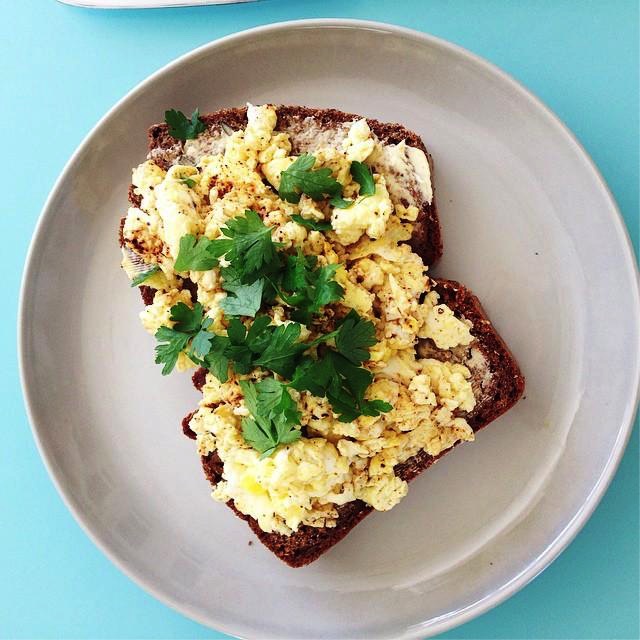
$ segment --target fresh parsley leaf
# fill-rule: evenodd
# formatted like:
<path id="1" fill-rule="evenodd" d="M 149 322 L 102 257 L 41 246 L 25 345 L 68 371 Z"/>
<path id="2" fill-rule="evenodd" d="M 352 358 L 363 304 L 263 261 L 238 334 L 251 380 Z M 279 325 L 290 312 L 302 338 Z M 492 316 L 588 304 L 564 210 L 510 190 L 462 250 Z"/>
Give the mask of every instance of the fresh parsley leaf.
<path id="1" fill-rule="evenodd" d="M 280 263 L 276 249 L 281 245 L 272 241 L 271 228 L 265 225 L 260 217 L 255 211 L 246 210 L 243 216 L 238 216 L 230 220 L 221 230 L 228 240 L 215 240 L 214 243 L 224 243 L 226 258 L 232 265 L 242 279 L 255 275 L 265 268 L 279 267 Z"/>
<path id="2" fill-rule="evenodd" d="M 359 365 L 370 357 L 370 352 L 368 348 L 377 343 L 375 332 L 375 327 L 372 322 L 361 318 L 353 308 L 344 319 L 339 328 L 335 339 L 336 349 L 344 356 L 355 365 Z"/>
<path id="3" fill-rule="evenodd" d="M 382 412 L 390 410 L 391 406 L 384 402 L 377 400 L 370 401 L 363 399 L 366 390 L 373 380 L 373 375 L 366 369 L 356 366 L 345 357 L 332 349 L 327 349 L 322 357 L 315 360 L 310 357 L 303 358 L 293 375 L 290 386 L 300 391 L 306 390 L 318 397 L 327 397 L 334 411 L 342 422 L 350 422 L 363 414 L 371 416 L 377 416 Z"/>
<path id="4" fill-rule="evenodd" d="M 131 280 L 131 287 L 135 287 L 140 285 L 160 270 L 160 265 L 154 265 L 148 270 L 144 272 L 140 273 L 135 277 Z"/>
<path id="5" fill-rule="evenodd" d="M 290 378 L 296 367 L 296 360 L 298 355 L 307 348 L 307 345 L 299 342 L 301 331 L 301 325 L 296 323 L 290 323 L 277 326 L 271 335 L 269 341 L 266 345 L 259 358 L 254 361 L 254 364 L 270 370 L 286 378 Z"/>
<path id="6" fill-rule="evenodd" d="M 177 331 L 185 333 L 195 333 L 201 328 L 204 314 L 202 304 L 196 303 L 192 309 L 182 301 L 171 307 L 170 314 L 170 319 L 175 323 L 173 328 Z"/>
<path id="7" fill-rule="evenodd" d="M 179 272 L 192 271 L 207 271 L 218 265 L 220 257 L 228 251 L 230 245 L 229 241 L 221 240 L 217 240 L 213 241 L 205 236 L 201 236 L 198 240 L 194 235 L 188 234 L 181 237 L 179 248 L 179 252 L 175 264 L 175 270 Z"/>
<path id="8" fill-rule="evenodd" d="M 313 316 L 321 312 L 322 308 L 326 305 L 339 300 L 344 296 L 344 288 L 334 280 L 335 273 L 340 265 L 330 264 L 314 270 L 307 272 L 308 286 L 291 299 L 283 298 L 286 303 L 296 307 L 292 313 L 292 319 L 309 325 Z"/>
<path id="9" fill-rule="evenodd" d="M 341 299 L 344 294 L 344 289 L 334 279 L 338 265 L 328 265 L 316 268 L 317 260 L 315 256 L 306 256 L 299 251 L 295 256 L 288 255 L 277 292 L 286 304 L 295 308 L 292 314 L 294 320 L 307 324 L 311 322 L 313 315 L 320 313 L 323 306 Z"/>
<path id="10" fill-rule="evenodd" d="M 351 164 L 350 171 L 351 175 L 355 181 L 359 183 L 360 187 L 360 196 L 370 196 L 375 194 L 376 189 L 373 175 L 370 168 L 364 162 L 354 161 Z"/>
<path id="11" fill-rule="evenodd" d="M 309 220 L 304 218 L 298 214 L 291 215 L 291 219 L 297 223 L 309 229 L 319 231 L 324 231 L 331 230 L 332 226 L 330 222 Z M 333 199 L 331 202 L 333 203 Z"/>
<path id="12" fill-rule="evenodd" d="M 236 373 L 245 374 L 249 373 L 255 368 L 254 361 L 257 353 L 261 353 L 270 339 L 272 329 L 269 316 L 259 316 L 250 327 L 248 331 L 242 322 L 237 318 L 232 318 L 227 329 L 229 343 L 223 354 L 232 362 Z"/>
<path id="13" fill-rule="evenodd" d="M 203 358 L 204 364 L 217 378 L 223 382 L 227 380 L 229 365 L 233 366 L 236 373 L 243 374 L 249 373 L 256 367 L 255 360 L 263 353 L 270 343 L 272 335 L 276 327 L 270 324 L 271 320 L 268 316 L 258 316 L 248 329 L 237 317 L 231 318 L 227 330 L 227 336 L 212 334 L 211 347 L 209 353 Z"/>
<path id="14" fill-rule="evenodd" d="M 218 259 L 224 255 L 229 265 L 221 268 L 222 286 L 229 294 L 222 304 L 223 310 L 229 315 L 255 316 L 263 301 L 272 302 L 278 294 L 286 304 L 297 308 L 295 319 L 308 324 L 314 314 L 318 314 L 323 306 L 340 299 L 344 294 L 344 290 L 334 279 L 336 264 L 316 269 L 317 258 L 309 256 L 304 256 L 300 250 L 296 256 L 288 256 L 276 250 L 282 245 L 273 241 L 270 228 L 266 226 L 256 212 L 247 209 L 244 215 L 230 220 L 222 230 L 225 237 L 211 241 L 204 237 L 196 241 L 194 236 L 188 235 L 181 238 L 180 249 L 176 265 L 176 270 L 199 270 L 208 269 L 218 264 Z"/>
<path id="15" fill-rule="evenodd" d="M 351 207 L 356 202 L 353 200 L 345 199 L 341 197 L 337 196 L 332 198 L 329 202 L 329 204 L 336 208 L 343 209 L 347 209 Z"/>
<path id="16" fill-rule="evenodd" d="M 262 301 L 262 296 L 264 284 L 264 280 L 260 279 L 250 284 L 242 284 L 234 287 L 233 295 L 228 294 L 226 298 L 221 301 L 220 305 L 225 314 L 232 316 L 245 316 L 254 317 L 260 308 Z"/>
<path id="17" fill-rule="evenodd" d="M 341 387 L 338 392 L 335 385 L 327 392 L 327 397 L 331 403 L 333 408 L 339 415 L 339 420 L 343 422 L 350 422 L 360 415 L 377 416 L 381 413 L 391 410 L 392 406 L 382 400 L 364 400 L 364 394 L 373 380 L 373 375 L 366 369 L 358 367 L 343 356 L 335 352 L 329 352 L 328 356 L 331 360 L 336 372 L 340 375 Z"/>
<path id="18" fill-rule="evenodd" d="M 222 267 L 221 266 L 220 271 L 222 279 L 222 288 L 228 292 L 234 292 L 237 287 L 241 286 L 242 282 L 240 273 L 231 265 Z"/>
<path id="19" fill-rule="evenodd" d="M 155 336 L 159 343 L 155 348 L 156 355 L 155 360 L 156 364 L 163 364 L 162 374 L 167 375 L 172 371 L 176 364 L 180 354 L 186 347 L 190 338 L 189 334 L 179 332 L 174 329 L 165 326 L 161 326 L 156 333 Z"/>
<path id="20" fill-rule="evenodd" d="M 183 140 L 193 139 L 197 138 L 199 134 L 205 131 L 206 127 L 203 121 L 200 119 L 199 110 L 196 108 L 192 114 L 190 121 L 183 112 L 173 109 L 165 111 L 165 121 L 169 127 L 169 134 L 176 139 Z"/>
<path id="21" fill-rule="evenodd" d="M 155 335 L 159 343 L 156 347 L 156 364 L 164 364 L 162 374 L 167 375 L 173 370 L 181 352 L 185 351 L 194 362 L 202 363 L 210 351 L 213 335 L 208 330 L 212 322 L 211 317 L 205 317 L 202 305 L 197 302 L 192 309 L 182 301 L 171 307 L 170 318 L 174 324 L 173 328 L 165 326 L 160 327 Z"/>
<path id="22" fill-rule="evenodd" d="M 300 354 L 314 343 L 300 343 L 301 325 L 294 323 L 276 326 L 271 324 L 271 319 L 265 315 L 257 317 L 247 330 L 243 323 L 237 318 L 232 318 L 227 329 L 227 342 L 221 352 L 227 360 L 227 364 L 232 364 L 236 373 L 244 374 L 249 373 L 258 366 L 276 373 L 285 377 L 291 377 L 298 363 Z"/>
<path id="23" fill-rule="evenodd" d="M 255 354 L 262 354 L 268 346 L 274 331 L 274 327 L 271 323 L 271 317 L 264 315 L 256 317 L 249 329 L 246 335 L 246 343 L 250 351 Z"/>
<path id="24" fill-rule="evenodd" d="M 195 186 L 196 182 L 193 178 L 189 177 L 179 178 L 179 182 L 186 185 L 188 188 L 192 188 Z"/>
<path id="25" fill-rule="evenodd" d="M 339 196 L 342 192 L 342 188 L 339 182 L 333 178 L 331 169 L 327 167 L 315 170 L 312 169 L 317 159 L 313 155 L 306 153 L 298 157 L 280 176 L 279 194 L 282 199 L 288 202 L 297 204 L 300 200 L 301 194 L 306 194 L 314 200 L 322 200 L 325 196 L 334 197 Z"/>
<path id="26" fill-rule="evenodd" d="M 261 413 L 258 398 L 258 392 L 255 384 L 244 380 L 239 383 L 243 393 L 245 406 L 252 417 L 242 419 L 242 433 L 245 441 L 249 444 L 265 457 L 269 455 L 275 451 L 276 443 L 275 434 L 270 419 Z"/>
<path id="27" fill-rule="evenodd" d="M 349 393 L 355 401 L 357 405 L 364 399 L 364 393 L 373 380 L 373 375 L 369 370 L 355 365 L 346 358 L 335 351 L 329 351 L 327 357 L 331 359 L 333 366 L 337 372 L 342 378 L 342 395 Z"/>
<path id="28" fill-rule="evenodd" d="M 309 284 L 310 280 L 310 273 L 315 269 L 317 262 L 317 257 L 313 255 L 306 255 L 299 249 L 295 255 L 288 255 L 285 263 L 284 270 L 281 277 L 281 287 L 285 290 L 291 292 L 303 292 Z"/>
<path id="29" fill-rule="evenodd" d="M 336 394 L 328 392 L 327 397 L 331 405 L 333 410 L 338 416 L 338 421 L 346 423 L 351 422 L 358 418 L 361 414 L 361 412 L 353 400 L 344 395 Z"/>
<path id="30" fill-rule="evenodd" d="M 276 450 L 277 446 L 294 442 L 300 438 L 301 432 L 296 427 L 300 422 L 300 415 L 295 402 L 284 384 L 272 378 L 267 378 L 256 383 L 243 380 L 240 385 L 244 395 L 244 403 L 251 416 L 242 420 L 242 432 L 246 442 L 260 453 L 262 458 L 269 456 Z"/>
<path id="31" fill-rule="evenodd" d="M 257 405 L 252 405 L 248 407 L 251 413 L 268 416 L 281 402 L 284 395 L 289 395 L 285 385 L 274 378 L 266 378 L 252 385 L 256 393 Z M 247 385 L 241 385 L 244 391 Z"/>
<path id="32" fill-rule="evenodd" d="M 229 345 L 229 340 L 227 336 L 216 335 L 212 334 L 212 338 L 210 342 L 210 349 L 203 360 L 203 366 L 209 370 L 220 382 L 226 382 L 228 379 L 229 359 L 225 353 Z"/>
<path id="33" fill-rule="evenodd" d="M 182 237 L 175 266 L 177 271 L 182 272 L 191 270 L 206 271 L 218 265 L 220 257 L 224 256 L 231 264 L 221 270 L 223 277 L 225 291 L 234 291 L 237 286 L 251 284 L 265 272 L 269 273 L 278 270 L 280 266 L 280 259 L 276 249 L 281 245 L 272 241 L 271 228 L 266 226 L 256 212 L 247 209 L 244 215 L 232 219 L 221 230 L 225 237 L 211 240 L 204 235 L 197 239 L 194 235 L 189 234 Z"/>
<path id="34" fill-rule="evenodd" d="M 318 397 L 324 397 L 332 377 L 335 375 L 335 371 L 330 361 L 323 359 L 316 360 L 306 355 L 302 360 L 296 369 L 290 383 L 291 388 L 301 391 L 308 391 Z"/>
<path id="35" fill-rule="evenodd" d="M 237 318 L 233 318 L 230 322 L 227 331 L 229 342 L 223 354 L 233 363 L 235 372 L 241 374 L 248 374 L 254 369 L 253 362 L 254 354 L 249 348 L 246 341 L 247 332 L 245 327 L 241 321 Z"/>
<path id="36" fill-rule="evenodd" d="M 372 400 L 365 400 L 361 405 L 363 415 L 372 416 L 376 416 L 381 413 L 388 412 L 392 410 L 392 405 L 383 400 L 377 399 Z"/>
<path id="37" fill-rule="evenodd" d="M 246 442 L 261 454 L 260 459 L 266 458 L 275 452 L 276 446 L 275 445 L 276 439 L 272 432 L 271 425 L 269 422 L 265 424 L 253 418 L 242 418 L 242 434 Z"/>
<path id="38" fill-rule="evenodd" d="M 311 311 L 315 313 L 319 311 L 321 307 L 341 299 L 344 294 L 344 288 L 334 280 L 334 277 L 339 265 L 335 264 L 330 264 L 317 269 L 314 273 L 314 280 L 313 284 L 314 292 Z"/>
<path id="39" fill-rule="evenodd" d="M 246 328 L 242 322 L 237 318 L 232 318 L 228 326 L 227 331 L 227 335 L 229 339 L 231 344 L 235 346 L 244 345 L 246 338 L 247 332 Z"/>
<path id="40" fill-rule="evenodd" d="M 206 317 L 203 321 L 201 327 L 192 340 L 189 355 L 196 362 L 201 361 L 209 354 L 214 336 L 208 329 L 214 320 L 210 317 Z"/>

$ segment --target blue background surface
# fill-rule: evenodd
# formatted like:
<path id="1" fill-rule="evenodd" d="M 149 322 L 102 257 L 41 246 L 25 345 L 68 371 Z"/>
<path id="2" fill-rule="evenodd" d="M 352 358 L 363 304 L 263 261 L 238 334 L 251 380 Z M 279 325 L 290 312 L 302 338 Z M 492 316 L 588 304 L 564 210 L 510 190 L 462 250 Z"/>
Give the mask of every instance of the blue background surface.
<path id="1" fill-rule="evenodd" d="M 0 338 L 0 406 L 5 422 L 0 437 L 0 638 L 219 638 L 225 636 L 197 625 L 153 599 L 117 570 L 86 537 L 62 503 L 48 477 L 34 445 L 23 406 L 17 371 L 15 322 L 20 276 L 30 237 L 45 197 L 70 154 L 102 114 L 133 86 L 174 57 L 222 35 L 261 24 L 304 17 L 350 17 L 386 21 L 429 32 L 470 49 L 507 70 L 546 102 L 574 131 L 600 168 L 620 205 L 637 251 L 639 223 L 638 200 L 638 69 L 639 11 L 637 2 L 499 2 L 320 0 L 264 0 L 250 4 L 189 9 L 123 12 L 97 12 L 63 6 L 51 0 L 2 0 L 0 35 L 1 102 L 0 113 L 4 142 L 1 228 L 4 302 Z M 638 424 L 615 480 L 592 519 L 563 555 L 527 588 L 493 611 L 443 636 L 450 638 L 639 638 Z"/>

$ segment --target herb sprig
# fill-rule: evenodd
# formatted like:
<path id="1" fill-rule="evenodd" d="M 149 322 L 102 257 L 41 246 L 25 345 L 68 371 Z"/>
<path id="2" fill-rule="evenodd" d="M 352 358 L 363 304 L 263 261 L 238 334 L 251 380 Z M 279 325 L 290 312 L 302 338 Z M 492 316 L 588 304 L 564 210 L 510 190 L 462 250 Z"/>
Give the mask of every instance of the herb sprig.
<path id="1" fill-rule="evenodd" d="M 330 222 L 324 221 L 316 221 L 303 218 L 300 214 L 296 214 L 291 215 L 291 219 L 297 223 L 309 229 L 319 231 L 324 231 L 331 230 L 332 226 Z"/>
<path id="2" fill-rule="evenodd" d="M 155 364 L 163 364 L 162 375 L 168 375 L 174 368 L 181 352 L 185 352 L 192 361 L 203 365 L 205 356 L 211 351 L 211 343 L 215 335 L 208 330 L 212 322 L 212 318 L 204 316 L 202 304 L 196 303 L 192 309 L 182 301 L 171 307 L 170 314 L 170 320 L 174 323 L 173 327 L 161 326 L 155 334 L 158 344 L 156 348 Z"/>
<path id="3" fill-rule="evenodd" d="M 378 400 L 365 400 L 364 396 L 367 389 L 373 380 L 373 375 L 366 369 L 360 366 L 370 357 L 369 347 L 376 345 L 375 330 L 372 322 L 362 319 L 355 310 L 351 310 L 334 333 L 335 349 L 327 348 L 323 355 L 317 358 L 305 357 L 297 367 L 290 385 L 300 391 L 308 391 L 319 397 L 327 397 L 340 421 L 349 422 L 361 415 L 376 416 L 393 408 L 388 403 Z"/>
<path id="4" fill-rule="evenodd" d="M 252 383 L 244 380 L 239 382 L 244 395 L 244 402 L 252 417 L 242 419 L 242 431 L 244 439 L 265 458 L 273 453 L 278 445 L 293 443 L 301 437 L 301 431 L 298 427 L 300 423 L 300 414 L 295 403 L 288 390 L 286 385 L 272 378 L 267 378 L 256 383 Z"/>
<path id="5" fill-rule="evenodd" d="M 142 284 L 155 274 L 160 271 L 160 265 L 154 265 L 149 269 L 140 273 L 133 278 L 131 282 L 131 287 L 135 287 Z"/>
<path id="6" fill-rule="evenodd" d="M 205 131 L 206 127 L 205 123 L 200 118 L 199 110 L 196 108 L 193 112 L 190 119 L 181 111 L 173 109 L 165 111 L 165 121 L 169 128 L 169 134 L 176 139 L 184 141 L 197 138 L 199 134 Z"/>
<path id="7" fill-rule="evenodd" d="M 293 319 L 307 324 L 328 304 L 340 300 L 345 291 L 334 279 L 338 265 L 317 266 L 317 259 L 313 256 L 304 256 L 300 251 L 295 257 L 278 250 L 283 246 L 273 241 L 270 227 L 266 226 L 256 212 L 247 209 L 244 215 L 232 219 L 221 229 L 222 237 L 213 241 L 203 236 L 198 239 L 192 235 L 186 235 L 181 238 L 175 269 L 180 272 L 208 270 L 218 265 L 222 256 L 230 265 L 221 268 L 222 286 L 228 294 L 221 304 L 223 311 L 230 316 L 240 316 L 255 317 L 264 300 L 272 301 L 277 295 L 288 305 L 295 308 L 292 314 Z"/>
<path id="8" fill-rule="evenodd" d="M 280 184 L 278 192 L 281 199 L 294 204 L 299 203 L 302 193 L 317 201 L 329 197 L 329 204 L 337 209 L 349 209 L 356 201 L 342 198 L 342 186 L 333 176 L 330 167 L 314 169 L 316 158 L 312 154 L 304 153 L 297 158 L 280 176 Z M 376 188 L 371 168 L 363 162 L 353 160 L 350 166 L 350 173 L 352 177 L 360 186 L 359 195 L 364 198 L 375 194 Z M 312 222 L 304 219 L 300 216 L 291 216 L 298 222 L 312 229 L 316 229 Z"/>
<path id="9" fill-rule="evenodd" d="M 328 196 L 332 198 L 341 196 L 342 186 L 332 175 L 331 169 L 327 167 L 317 169 L 313 169 L 316 159 L 312 154 L 304 153 L 297 158 L 280 176 L 280 185 L 278 191 L 281 199 L 291 203 L 297 204 L 300 200 L 302 194 L 306 194 L 314 200 L 318 201 Z"/>
<path id="10" fill-rule="evenodd" d="M 356 161 L 352 161 L 350 168 L 350 173 L 353 178 L 360 186 L 359 195 L 362 196 L 370 196 L 374 195 L 376 190 L 375 183 L 372 172 L 369 166 L 362 162 Z"/>

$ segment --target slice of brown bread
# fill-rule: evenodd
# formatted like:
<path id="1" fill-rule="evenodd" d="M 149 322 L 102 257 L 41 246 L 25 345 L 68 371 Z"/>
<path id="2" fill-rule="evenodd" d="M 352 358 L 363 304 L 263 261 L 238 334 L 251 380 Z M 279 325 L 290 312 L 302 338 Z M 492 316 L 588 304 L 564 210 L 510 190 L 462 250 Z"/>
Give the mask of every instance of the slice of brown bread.
<path id="1" fill-rule="evenodd" d="M 451 280 L 433 280 L 435 289 L 440 295 L 440 301 L 448 305 L 456 315 L 472 322 L 474 341 L 467 347 L 462 347 L 449 351 L 441 351 L 426 339 L 418 347 L 418 352 L 424 357 L 434 357 L 441 360 L 452 360 L 465 364 L 471 371 L 476 404 L 472 412 L 460 412 L 460 416 L 465 417 L 475 433 L 504 413 L 517 402 L 524 390 L 524 378 L 513 356 L 490 322 L 477 297 L 461 284 Z M 267 533 L 262 530 L 255 519 L 239 512 L 231 500 L 227 504 L 238 516 L 246 521 L 263 544 L 283 561 L 293 567 L 301 567 L 314 561 L 348 534 L 373 509 L 362 501 L 357 500 L 337 507 L 339 517 L 335 527 L 320 528 L 303 526 L 289 536 L 276 533 Z M 396 467 L 395 472 L 402 480 L 411 481 L 452 449 L 449 449 L 434 457 L 423 451 Z M 222 478 L 223 465 L 215 452 L 200 459 L 206 476 L 213 486 Z M 201 389 L 205 381 L 206 371 L 200 368 L 192 375 L 195 387 Z M 192 413 L 184 418 L 182 425 L 185 436 L 195 437 L 189 426 Z"/>
<path id="2" fill-rule="evenodd" d="M 193 154 L 194 146 L 201 154 L 221 151 L 224 131 L 243 129 L 247 123 L 247 107 L 224 109 L 200 116 L 208 129 L 198 137 L 195 145 L 188 146 L 169 135 L 168 126 L 164 123 L 151 126 L 148 132 L 149 148 L 149 158 L 165 170 L 177 163 L 193 164 L 197 159 Z M 293 154 L 311 152 L 322 146 L 337 146 L 348 132 L 348 125 L 362 116 L 333 109 L 318 109 L 299 106 L 283 106 L 276 106 L 278 118 L 276 129 L 289 133 Z M 419 209 L 410 244 L 428 266 L 435 264 L 442 254 L 442 235 L 437 212 L 434 186 L 431 178 L 432 201 L 428 202 L 422 196 L 414 175 L 404 176 L 407 188 Z M 417 148 L 425 153 L 433 175 L 433 161 L 420 137 L 400 124 L 380 122 L 374 119 L 367 119 L 371 131 L 385 144 L 398 144 L 405 140 L 407 145 Z M 133 206 L 139 206 L 139 197 L 130 189 L 129 198 Z"/>
<path id="3" fill-rule="evenodd" d="M 420 356 L 464 363 L 470 370 L 476 404 L 472 412 L 460 412 L 476 432 L 504 413 L 518 401 L 524 391 L 524 378 L 512 354 L 489 320 L 478 298 L 464 286 L 454 281 L 437 279 L 432 284 L 440 296 L 440 300 L 452 309 L 457 316 L 472 321 L 474 341 L 468 347 L 459 347 L 452 350 L 440 350 L 429 340 L 421 340 L 417 348 Z M 342 539 L 359 522 L 373 510 L 363 502 L 358 500 L 336 508 L 340 515 L 335 527 L 321 528 L 302 526 L 290 536 L 263 532 L 254 519 L 238 511 L 231 500 L 227 504 L 239 517 L 245 520 L 264 545 L 288 565 L 298 567 L 311 563 Z M 405 480 L 410 481 L 452 449 L 448 449 L 434 458 L 423 451 L 395 468 L 397 475 Z M 222 478 L 223 465 L 215 452 L 200 459 L 206 476 L 213 485 Z M 200 391 L 206 379 L 206 369 L 199 368 L 193 375 L 194 386 Z M 152 304 L 155 290 L 143 285 L 139 289 L 145 305 Z M 194 412 L 190 412 L 182 421 L 182 429 L 185 435 L 193 439 L 196 437 L 189 424 Z"/>

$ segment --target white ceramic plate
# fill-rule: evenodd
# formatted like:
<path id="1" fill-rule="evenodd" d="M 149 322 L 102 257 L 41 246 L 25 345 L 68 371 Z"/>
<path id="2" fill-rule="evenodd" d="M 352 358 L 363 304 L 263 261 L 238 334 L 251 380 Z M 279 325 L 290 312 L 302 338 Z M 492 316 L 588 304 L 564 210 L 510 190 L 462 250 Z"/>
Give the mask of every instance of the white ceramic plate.
<path id="1" fill-rule="evenodd" d="M 163 601 L 195 619 L 235 635 L 265 638 L 415 638 L 449 629 L 492 607 L 522 587 L 559 554 L 589 517 L 612 478 L 629 434 L 638 388 L 638 294 L 635 264 L 619 213 L 597 170 L 572 136 L 538 100 L 496 68 L 460 48 L 415 32 L 380 24 L 342 20 L 314 20 L 266 26 L 218 40 L 180 58 L 139 85 L 103 118 L 70 160 L 46 204 L 33 241 L 24 280 L 20 322 L 21 365 L 27 406 L 43 458 L 68 506 L 93 539 L 123 571 Z M 163 378 L 153 362 L 153 339 L 139 327 L 140 299 L 120 271 L 116 227 L 125 210 L 131 168 L 145 157 L 147 126 L 161 118 L 165 108 L 213 110 L 247 101 L 331 106 L 384 120 L 399 121 L 420 134 L 433 154 L 446 253 L 435 273 L 463 281 L 477 293 L 527 376 L 526 399 L 480 434 L 475 444 L 461 446 L 413 484 L 409 495 L 393 512 L 369 516 L 343 542 L 307 569 L 289 569 L 257 543 L 244 523 L 211 499 L 192 444 L 180 432 L 180 420 L 199 399 L 186 374 Z M 295 74 L 282 69 L 295 59 Z"/>

